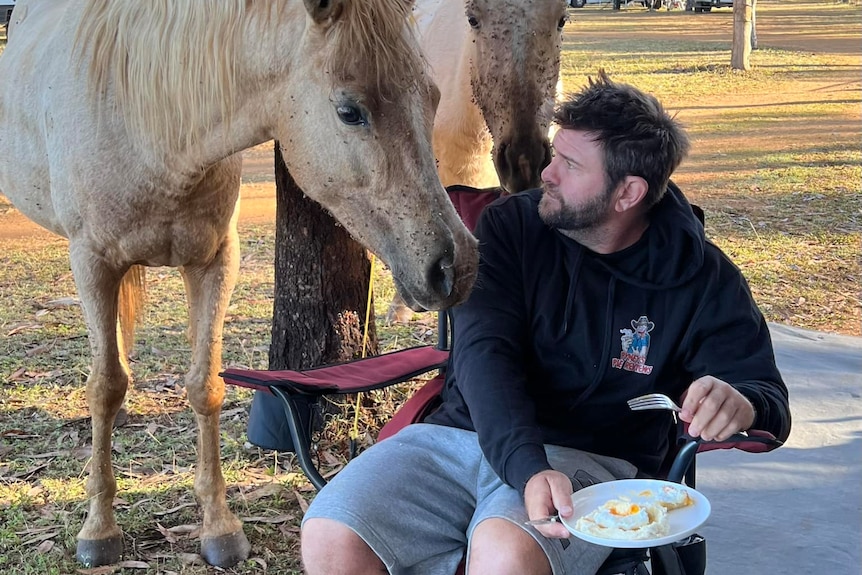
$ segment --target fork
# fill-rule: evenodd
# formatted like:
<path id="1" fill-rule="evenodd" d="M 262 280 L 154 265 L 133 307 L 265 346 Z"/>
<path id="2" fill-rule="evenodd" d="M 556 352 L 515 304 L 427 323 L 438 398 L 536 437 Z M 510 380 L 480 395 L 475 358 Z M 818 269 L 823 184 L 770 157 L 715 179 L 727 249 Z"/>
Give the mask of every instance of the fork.
<path id="1" fill-rule="evenodd" d="M 676 412 L 680 412 L 681 408 L 670 398 L 666 395 L 658 393 L 652 393 L 628 400 L 627 403 L 630 409 L 635 411 L 639 410 L 658 409 L 667 409 Z"/>

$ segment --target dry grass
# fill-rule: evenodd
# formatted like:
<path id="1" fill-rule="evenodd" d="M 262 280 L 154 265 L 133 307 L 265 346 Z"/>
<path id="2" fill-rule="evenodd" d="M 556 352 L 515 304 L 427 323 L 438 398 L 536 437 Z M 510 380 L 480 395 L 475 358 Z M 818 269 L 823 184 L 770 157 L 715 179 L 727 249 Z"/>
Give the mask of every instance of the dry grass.
<path id="1" fill-rule="evenodd" d="M 693 154 L 675 179 L 707 212 L 707 232 L 740 265 L 768 319 L 796 326 L 850 334 L 860 334 L 860 247 L 862 207 L 859 40 L 862 9 L 842 4 L 809 5 L 760 1 L 761 48 L 754 56 L 755 71 L 742 74 L 729 71 L 729 11 L 698 15 L 629 9 L 617 14 L 595 8 L 573 11 L 563 60 L 566 85 L 575 87 L 602 65 L 614 76 L 659 94 L 687 125 L 694 140 Z M 190 491 L 194 459 L 194 421 L 183 396 L 182 375 L 188 364 L 182 282 L 175 270 L 158 269 L 150 271 L 150 298 L 134 357 L 135 387 L 128 398 L 129 423 L 115 432 L 115 470 L 122 490 L 114 505 L 126 534 L 127 561 L 117 572 L 158 574 L 249 573 L 299 573 L 297 534 L 303 506 L 313 493 L 290 456 L 264 452 L 245 442 L 249 392 L 230 388 L 222 417 L 222 454 L 232 507 L 247 520 L 246 531 L 252 543 L 252 559 L 233 569 L 219 570 L 200 564 L 194 526 L 201 520 Z M 86 509 L 83 485 L 91 438 L 82 388 L 88 372 L 88 346 L 63 239 L 28 238 L 4 241 L 0 256 L 0 547 L 0 572 L 26 575 L 75 573 L 74 538 Z M 265 368 L 271 312 L 273 235 L 270 224 L 242 224 L 242 272 L 225 327 L 225 363 Z M 382 325 L 383 308 L 389 299 L 386 271 L 378 268 L 377 317 L 387 347 L 398 348 L 433 339 L 433 317 L 417 315 L 411 325 L 389 328 Z M 337 470 L 344 460 L 347 418 L 335 418 L 336 426 L 321 438 L 319 455 L 326 471 Z M 404 389 L 365 400 L 379 411 L 363 411 L 361 444 L 366 445 Z M 784 38 L 809 44 L 788 47 L 777 42 Z M 0 196 L 0 215 L 12 209 Z M 856 47 L 852 53 L 843 51 L 844 41 Z M 837 51 L 812 48 L 818 42 Z"/>

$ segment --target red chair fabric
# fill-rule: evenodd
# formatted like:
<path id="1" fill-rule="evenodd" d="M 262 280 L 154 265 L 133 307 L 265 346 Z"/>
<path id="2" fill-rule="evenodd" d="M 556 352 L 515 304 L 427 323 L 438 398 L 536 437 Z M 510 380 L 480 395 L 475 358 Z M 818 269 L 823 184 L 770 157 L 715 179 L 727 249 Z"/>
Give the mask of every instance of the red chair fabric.
<path id="1" fill-rule="evenodd" d="M 413 379 L 429 371 L 445 367 L 450 352 L 430 346 L 420 346 L 353 361 L 305 370 L 254 370 L 231 368 L 224 370 L 221 374 L 226 383 L 255 389 L 272 394 L 272 386 L 282 386 L 293 392 L 317 395 L 339 393 L 354 393 L 378 389 Z"/>

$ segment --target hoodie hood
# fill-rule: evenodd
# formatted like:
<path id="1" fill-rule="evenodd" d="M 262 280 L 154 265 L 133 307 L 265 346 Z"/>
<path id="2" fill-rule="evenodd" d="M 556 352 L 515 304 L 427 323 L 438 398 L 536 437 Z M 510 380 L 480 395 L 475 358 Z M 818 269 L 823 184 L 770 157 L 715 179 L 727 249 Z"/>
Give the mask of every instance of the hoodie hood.
<path id="1" fill-rule="evenodd" d="M 643 236 L 633 245 L 616 253 L 603 255 L 596 253 L 599 262 L 617 279 L 626 283 L 648 289 L 665 289 L 678 286 L 688 281 L 700 270 L 704 263 L 705 235 L 702 221 L 677 186 L 671 182 L 661 201 L 653 207 L 650 213 L 650 224 Z"/>

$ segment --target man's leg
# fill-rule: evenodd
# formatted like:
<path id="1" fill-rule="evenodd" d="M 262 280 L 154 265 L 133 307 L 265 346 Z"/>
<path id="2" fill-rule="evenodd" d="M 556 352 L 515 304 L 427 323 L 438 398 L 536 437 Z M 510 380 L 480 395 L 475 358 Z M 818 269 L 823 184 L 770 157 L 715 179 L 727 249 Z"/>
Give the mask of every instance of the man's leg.
<path id="1" fill-rule="evenodd" d="M 470 544 L 470 554 L 468 571 L 472 575 L 552 575 L 551 567 L 547 556 L 535 538 L 509 520 L 498 518 L 490 518 L 479 523 L 474 530 Z"/>
<path id="2" fill-rule="evenodd" d="M 337 521 L 323 518 L 311 518 L 304 523 L 302 530 L 302 558 L 306 573 L 310 575 L 375 575 L 386 574 L 387 570 L 382 561 L 354 531 Z"/>
<path id="3" fill-rule="evenodd" d="M 463 430 L 434 425 L 414 424 L 368 449 L 352 461 L 316 495 L 304 517 L 302 539 L 303 554 L 309 574 L 382 573 L 387 571 L 364 571 L 383 565 L 394 575 L 453 573 L 463 556 L 467 541 L 466 533 L 475 509 L 475 471 L 483 457 L 475 434 Z M 380 559 L 369 556 L 369 550 Z M 339 528 L 329 530 L 334 523 Z"/>

